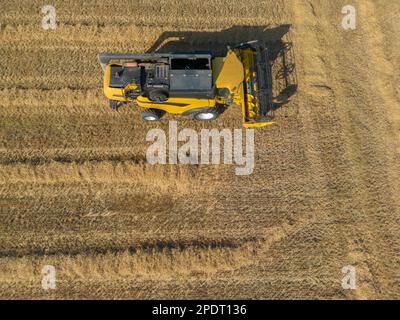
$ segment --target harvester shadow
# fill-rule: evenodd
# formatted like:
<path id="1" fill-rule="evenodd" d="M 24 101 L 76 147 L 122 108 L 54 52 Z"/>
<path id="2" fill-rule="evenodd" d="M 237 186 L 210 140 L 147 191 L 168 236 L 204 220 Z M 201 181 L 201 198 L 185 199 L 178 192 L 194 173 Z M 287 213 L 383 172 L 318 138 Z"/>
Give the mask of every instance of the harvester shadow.
<path id="1" fill-rule="evenodd" d="M 246 42 L 255 40 L 259 40 L 266 44 L 269 49 L 269 60 L 272 70 L 271 74 L 273 87 L 273 111 L 279 108 L 290 102 L 290 97 L 294 95 L 298 86 L 293 42 L 291 41 L 290 32 L 291 25 L 287 24 L 276 26 L 236 26 L 223 30 L 214 32 L 180 31 L 171 31 L 162 33 L 156 41 L 147 51 L 147 53 L 156 52 L 160 53 L 181 52 L 210 52 L 215 55 L 224 56 L 228 48 Z"/>

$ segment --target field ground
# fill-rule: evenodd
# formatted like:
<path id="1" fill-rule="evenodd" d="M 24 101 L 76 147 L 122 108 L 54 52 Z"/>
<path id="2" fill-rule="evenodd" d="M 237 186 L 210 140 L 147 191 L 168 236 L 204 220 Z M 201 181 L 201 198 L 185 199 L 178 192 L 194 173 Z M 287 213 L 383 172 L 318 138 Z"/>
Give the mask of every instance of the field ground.
<path id="1" fill-rule="evenodd" d="M 17 2 L 5 0 L 1 3 L 0 24 L 0 298 L 13 298 L 245 298 L 268 299 L 286 298 L 327 299 L 400 298 L 400 92 L 398 67 L 400 63 L 400 2 L 387 0 L 352 0 L 357 12 L 357 28 L 352 31 L 341 28 L 342 8 L 349 1 L 295 0 L 242 0 L 178 1 L 118 1 L 118 5 L 101 0 L 75 1 L 51 1 L 57 10 L 57 30 L 45 31 L 41 27 L 43 1 L 22 0 Z M 236 176 L 233 166 L 149 166 L 145 161 L 147 131 L 156 126 L 167 129 L 169 116 L 157 125 L 141 123 L 138 110 L 109 111 L 102 93 L 102 73 L 96 59 L 98 52 L 146 52 L 166 32 L 192 32 L 195 38 L 189 45 L 195 48 L 197 44 L 216 48 L 250 37 L 250 30 L 265 29 L 279 31 L 279 26 L 286 26 L 295 54 L 298 89 L 289 102 L 275 111 L 276 125 L 256 130 L 255 171 L 251 176 Z M 202 124 L 180 119 L 178 128 L 240 128 L 240 110 L 227 110 L 217 122 Z M 57 269 L 57 290 L 44 291 L 41 286 L 41 268 L 49 263 Z M 356 266 L 356 290 L 342 290 L 342 266 Z"/>

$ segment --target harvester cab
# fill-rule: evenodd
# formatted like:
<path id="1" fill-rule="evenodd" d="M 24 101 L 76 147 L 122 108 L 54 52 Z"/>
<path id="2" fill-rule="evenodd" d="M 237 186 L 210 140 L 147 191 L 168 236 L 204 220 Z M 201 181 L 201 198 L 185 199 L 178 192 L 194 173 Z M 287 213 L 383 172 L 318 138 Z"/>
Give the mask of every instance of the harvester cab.
<path id="1" fill-rule="evenodd" d="M 242 44 L 229 49 L 225 57 L 214 56 L 210 53 L 171 53 L 121 54 L 107 53 L 99 54 L 98 58 L 104 71 L 103 89 L 112 109 L 116 109 L 122 104 L 133 103 L 142 109 L 142 119 L 148 121 L 158 120 L 166 113 L 179 114 L 185 116 L 191 115 L 195 120 L 205 121 L 215 119 L 228 107 L 241 107 L 243 127 L 260 127 L 272 124 L 271 120 L 273 112 L 271 66 L 268 56 L 268 49 L 259 42 L 255 41 Z"/>

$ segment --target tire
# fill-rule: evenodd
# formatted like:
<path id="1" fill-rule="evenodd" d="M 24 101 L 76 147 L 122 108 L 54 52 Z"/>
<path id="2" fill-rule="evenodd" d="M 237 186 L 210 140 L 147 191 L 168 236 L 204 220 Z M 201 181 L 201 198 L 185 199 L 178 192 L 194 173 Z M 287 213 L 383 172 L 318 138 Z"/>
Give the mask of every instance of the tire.
<path id="1" fill-rule="evenodd" d="M 219 115 L 219 114 L 218 110 L 214 109 L 207 109 L 207 110 L 194 113 L 193 115 L 193 119 L 199 121 L 211 121 L 216 119 Z"/>
<path id="2" fill-rule="evenodd" d="M 169 97 L 168 91 L 164 89 L 154 89 L 149 91 L 148 96 L 151 101 L 160 102 L 166 101 Z"/>
<path id="3" fill-rule="evenodd" d="M 109 105 L 110 109 L 115 110 L 117 110 L 119 106 L 123 105 L 122 104 L 122 102 L 115 100 L 109 100 Z"/>
<path id="4" fill-rule="evenodd" d="M 141 114 L 142 120 L 147 121 L 157 121 L 161 119 L 161 118 L 165 113 L 165 111 L 157 109 L 146 109 L 141 112 Z"/>

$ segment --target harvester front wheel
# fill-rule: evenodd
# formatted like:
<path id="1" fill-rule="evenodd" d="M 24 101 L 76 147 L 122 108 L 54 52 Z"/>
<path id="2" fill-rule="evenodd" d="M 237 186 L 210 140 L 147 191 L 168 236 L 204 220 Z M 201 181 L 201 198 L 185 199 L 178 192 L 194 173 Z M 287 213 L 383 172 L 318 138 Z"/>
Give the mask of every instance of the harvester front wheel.
<path id="1" fill-rule="evenodd" d="M 193 118 L 196 120 L 201 121 L 208 121 L 215 120 L 219 115 L 219 114 L 218 110 L 206 110 L 208 111 L 204 111 L 198 112 L 193 114 Z"/>
<path id="2" fill-rule="evenodd" d="M 142 120 L 147 121 L 155 121 L 160 120 L 160 119 L 164 114 L 165 113 L 163 110 L 157 109 L 146 109 L 141 112 L 141 114 Z"/>
<path id="3" fill-rule="evenodd" d="M 122 104 L 122 102 L 115 100 L 109 100 L 109 105 L 110 109 L 115 110 L 119 109 L 117 108 L 120 107 Z"/>

